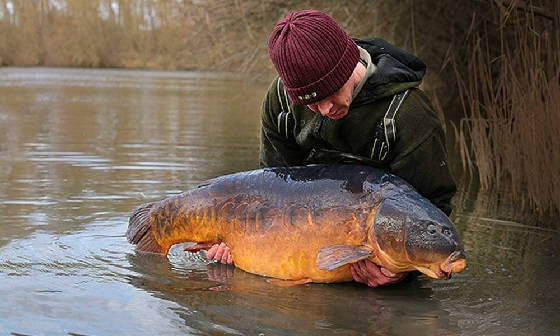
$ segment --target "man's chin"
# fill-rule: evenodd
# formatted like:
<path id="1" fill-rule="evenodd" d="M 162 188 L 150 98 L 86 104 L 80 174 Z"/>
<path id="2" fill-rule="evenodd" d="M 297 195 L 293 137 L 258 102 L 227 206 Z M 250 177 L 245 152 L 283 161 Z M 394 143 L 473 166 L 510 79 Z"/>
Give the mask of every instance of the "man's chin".
<path id="1" fill-rule="evenodd" d="M 345 111 L 337 112 L 331 116 L 330 115 L 328 116 L 330 119 L 337 120 L 341 119 L 347 115 L 348 113 L 348 111 L 347 110 L 343 110 Z"/>

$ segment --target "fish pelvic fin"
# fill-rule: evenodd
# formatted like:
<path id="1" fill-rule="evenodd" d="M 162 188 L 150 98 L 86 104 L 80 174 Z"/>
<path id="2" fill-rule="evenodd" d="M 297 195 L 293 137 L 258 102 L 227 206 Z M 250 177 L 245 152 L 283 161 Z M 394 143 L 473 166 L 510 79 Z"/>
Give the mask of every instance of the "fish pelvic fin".
<path id="1" fill-rule="evenodd" d="M 184 251 L 189 251 L 187 252 L 195 253 L 202 250 L 206 250 L 210 249 L 213 245 L 219 243 L 217 242 L 201 242 L 188 246 L 184 247 Z"/>
<path id="2" fill-rule="evenodd" d="M 309 278 L 305 278 L 296 280 L 287 280 L 274 278 L 270 278 L 265 281 L 275 286 L 282 287 L 291 287 L 305 284 L 310 283 L 313 281 Z"/>
<path id="3" fill-rule="evenodd" d="M 331 271 L 339 267 L 365 259 L 366 259 L 374 252 L 369 248 L 365 246 L 335 245 L 322 247 L 319 252 L 316 261 L 317 267 L 322 270 Z"/>
<path id="4" fill-rule="evenodd" d="M 166 254 L 169 248 L 165 248 L 158 243 L 155 237 L 150 221 L 151 218 L 150 213 L 151 208 L 156 203 L 148 203 L 142 205 L 133 212 L 129 220 L 129 224 L 126 236 L 128 241 L 133 244 L 136 244 L 136 251 L 162 254 Z"/>

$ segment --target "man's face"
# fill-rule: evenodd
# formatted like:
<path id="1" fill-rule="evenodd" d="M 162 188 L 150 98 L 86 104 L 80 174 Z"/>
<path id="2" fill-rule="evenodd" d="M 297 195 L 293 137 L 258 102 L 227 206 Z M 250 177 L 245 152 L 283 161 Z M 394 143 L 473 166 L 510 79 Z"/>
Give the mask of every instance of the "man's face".
<path id="1" fill-rule="evenodd" d="M 347 115 L 352 99 L 353 90 L 355 86 L 354 76 L 350 76 L 346 83 L 337 91 L 331 95 L 313 104 L 306 105 L 308 108 L 315 112 L 332 119 L 335 120 L 341 119 Z"/>

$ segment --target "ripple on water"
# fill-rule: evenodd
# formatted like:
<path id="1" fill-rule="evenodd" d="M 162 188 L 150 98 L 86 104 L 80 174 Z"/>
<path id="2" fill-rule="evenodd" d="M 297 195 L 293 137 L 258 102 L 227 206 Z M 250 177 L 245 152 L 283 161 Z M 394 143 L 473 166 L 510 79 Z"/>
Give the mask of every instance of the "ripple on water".
<path id="1" fill-rule="evenodd" d="M 266 279 L 229 266 L 208 262 L 202 253 L 184 253 L 179 245 L 173 247 L 168 257 L 137 254 L 125 238 L 129 213 L 139 205 L 181 192 L 205 180 L 228 173 L 257 167 L 260 99 L 269 83 L 248 86 L 255 81 L 240 81 L 228 76 L 178 72 L 61 69 L 0 69 L 0 153 L 0 218 L 0 334 L 19 333 L 23 334 L 162 335 L 192 334 L 293 335 L 555 335 L 560 328 L 556 305 L 560 300 L 559 234 L 477 215 L 472 202 L 457 211 L 456 220 L 467 251 L 468 269 L 446 282 L 419 276 L 416 280 L 387 288 L 373 290 L 358 284 L 313 284 L 284 288 L 273 287 Z"/>

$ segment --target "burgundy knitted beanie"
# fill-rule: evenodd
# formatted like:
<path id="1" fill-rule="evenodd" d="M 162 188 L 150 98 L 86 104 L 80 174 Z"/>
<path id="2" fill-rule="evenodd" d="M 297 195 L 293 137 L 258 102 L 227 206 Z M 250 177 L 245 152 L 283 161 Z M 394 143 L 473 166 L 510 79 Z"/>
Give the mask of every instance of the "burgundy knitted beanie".
<path id="1" fill-rule="evenodd" d="M 278 22 L 270 35 L 268 42 L 268 52 L 290 98 L 295 104 L 304 105 L 314 103 L 333 94 L 341 88 L 349 78 L 359 60 L 359 51 L 357 45 L 339 25 L 328 15 L 322 12 L 314 10 L 303 10 L 290 13 Z"/>

